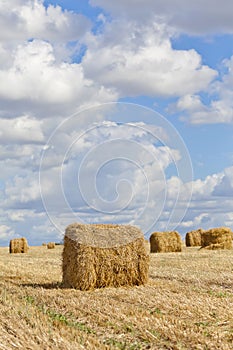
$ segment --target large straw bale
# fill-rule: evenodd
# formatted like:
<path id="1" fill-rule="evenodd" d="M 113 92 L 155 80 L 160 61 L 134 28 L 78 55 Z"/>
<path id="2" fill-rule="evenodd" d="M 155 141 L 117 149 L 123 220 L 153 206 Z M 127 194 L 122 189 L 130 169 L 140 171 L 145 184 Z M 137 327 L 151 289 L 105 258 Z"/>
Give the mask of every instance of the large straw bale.
<path id="1" fill-rule="evenodd" d="M 16 238 L 18 239 L 14 239 L 10 240 L 9 248 L 9 252 L 12 253 L 27 253 L 29 248 L 28 243 L 26 238 Z"/>
<path id="2" fill-rule="evenodd" d="M 182 250 L 182 241 L 180 236 L 178 232 L 176 231 L 172 231 L 170 232 L 155 232 L 151 234 L 150 239 L 150 248 L 151 253 L 158 252 L 181 252 Z"/>
<path id="3" fill-rule="evenodd" d="M 201 240 L 201 244 L 202 248 L 209 249 L 209 250 L 222 249 L 232 249 L 232 232 L 230 228 L 224 227 L 220 227 L 218 228 L 213 228 L 209 230 L 207 230 L 202 233 Z"/>
<path id="4" fill-rule="evenodd" d="M 201 246 L 201 236 L 204 231 L 203 229 L 198 229 L 186 233 L 185 240 L 186 246 L 188 247 L 197 246 Z"/>
<path id="5" fill-rule="evenodd" d="M 55 247 L 55 242 L 50 242 L 47 244 L 47 248 L 50 249 L 54 249 Z"/>
<path id="6" fill-rule="evenodd" d="M 122 225 L 109 225 L 105 224 L 87 225 L 74 223 L 68 226 L 65 231 L 63 254 L 63 286 L 70 288 L 74 288 L 82 290 L 90 290 L 95 288 L 129 286 L 145 284 L 148 279 L 149 261 L 149 257 L 142 232 L 137 227 Z"/>

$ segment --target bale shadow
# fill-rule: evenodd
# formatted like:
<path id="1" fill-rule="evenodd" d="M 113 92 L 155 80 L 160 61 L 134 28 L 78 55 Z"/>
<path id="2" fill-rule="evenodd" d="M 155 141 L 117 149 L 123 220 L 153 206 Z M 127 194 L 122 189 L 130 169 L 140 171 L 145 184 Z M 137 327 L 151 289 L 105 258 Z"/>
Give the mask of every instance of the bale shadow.
<path id="1" fill-rule="evenodd" d="M 52 283 L 23 283 L 19 285 L 22 287 L 28 287 L 37 288 L 50 289 L 48 290 L 55 289 L 63 289 L 65 288 L 62 283 L 63 282 L 54 282 Z"/>

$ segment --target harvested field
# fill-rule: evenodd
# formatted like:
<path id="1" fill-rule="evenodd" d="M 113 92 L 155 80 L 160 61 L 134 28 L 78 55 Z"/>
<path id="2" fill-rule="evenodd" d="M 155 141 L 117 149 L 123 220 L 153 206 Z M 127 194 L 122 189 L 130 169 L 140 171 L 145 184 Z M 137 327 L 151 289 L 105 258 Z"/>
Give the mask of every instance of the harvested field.
<path id="1" fill-rule="evenodd" d="M 200 349 L 217 350 L 221 349 L 232 350 L 233 334 L 233 254 L 232 250 L 209 251 L 196 248 L 184 248 L 181 253 L 163 253 L 150 255 L 150 280 L 145 286 L 97 289 L 93 291 L 83 291 L 61 288 L 62 276 L 62 245 L 51 251 L 42 247 L 31 247 L 28 254 L 9 254 L 8 248 L 0 248 L 0 349 L 8 350 L 15 349 L 58 349 L 62 350 L 97 349 L 168 349 L 189 350 Z"/>

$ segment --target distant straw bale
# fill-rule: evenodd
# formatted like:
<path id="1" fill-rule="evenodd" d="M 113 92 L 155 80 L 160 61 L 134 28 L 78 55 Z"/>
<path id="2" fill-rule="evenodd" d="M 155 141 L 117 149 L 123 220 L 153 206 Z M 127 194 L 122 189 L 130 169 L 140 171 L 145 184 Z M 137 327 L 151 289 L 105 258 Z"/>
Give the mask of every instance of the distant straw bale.
<path id="1" fill-rule="evenodd" d="M 46 243 L 42 243 L 42 247 L 43 246 L 47 247 L 47 244 Z"/>
<path id="2" fill-rule="evenodd" d="M 9 252 L 12 253 L 27 253 L 29 248 L 28 243 L 26 238 L 21 238 L 17 239 L 14 239 L 10 240 L 9 248 Z"/>
<path id="3" fill-rule="evenodd" d="M 170 231 L 172 232 L 155 232 L 151 234 L 150 239 L 150 249 L 151 253 L 158 252 L 181 252 L 182 250 L 182 241 L 180 236 L 178 232 L 174 231 Z"/>
<path id="4" fill-rule="evenodd" d="M 203 229 L 197 229 L 199 230 L 194 230 L 186 233 L 185 240 L 186 246 L 188 247 L 197 246 L 201 246 L 201 236 L 204 231 Z"/>
<path id="5" fill-rule="evenodd" d="M 209 249 L 207 250 L 227 249 L 232 249 L 232 232 L 230 228 L 224 227 L 221 227 L 217 228 L 213 228 L 202 233 L 201 244 L 202 248 Z"/>
<path id="6" fill-rule="evenodd" d="M 47 248 L 50 249 L 54 249 L 55 247 L 55 242 L 50 242 L 47 244 Z"/>
<path id="7" fill-rule="evenodd" d="M 99 224 L 86 225 L 77 223 L 68 226 L 65 232 L 63 254 L 63 286 L 70 288 L 74 288 L 82 290 L 89 290 L 97 288 L 141 285 L 146 283 L 148 279 L 149 261 L 149 255 L 147 251 L 143 234 L 138 228 L 132 226 Z"/>

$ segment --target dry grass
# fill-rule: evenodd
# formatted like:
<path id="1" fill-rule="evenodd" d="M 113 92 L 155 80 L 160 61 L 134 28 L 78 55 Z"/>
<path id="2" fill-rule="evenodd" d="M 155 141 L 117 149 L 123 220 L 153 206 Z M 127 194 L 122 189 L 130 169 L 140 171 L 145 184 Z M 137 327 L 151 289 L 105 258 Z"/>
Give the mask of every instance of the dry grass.
<path id="1" fill-rule="evenodd" d="M 204 350 L 232 350 L 233 334 L 233 250 L 208 251 L 204 250 L 199 251 L 196 247 L 186 248 L 180 253 L 169 253 L 151 254 L 150 279 L 148 285 L 129 288 L 106 288 L 85 292 L 77 290 L 61 288 L 61 262 L 62 246 L 58 246 L 56 250 L 49 250 L 42 247 L 32 247 L 27 255 L 21 254 L 9 254 L 8 248 L 0 248 L 0 350 L 23 349 L 39 350 L 58 349 L 64 350 L 95 349 L 159 349 L 190 350 L 195 349 Z"/>
<path id="2" fill-rule="evenodd" d="M 138 228 L 127 225 L 94 225 L 72 224 L 67 227 L 64 240 L 63 261 L 63 285 L 67 287 L 71 287 L 83 290 L 88 290 L 105 287 L 114 287 L 140 285 L 144 284 L 148 281 L 149 259 L 149 255 L 147 251 L 144 237 L 142 233 Z"/>

